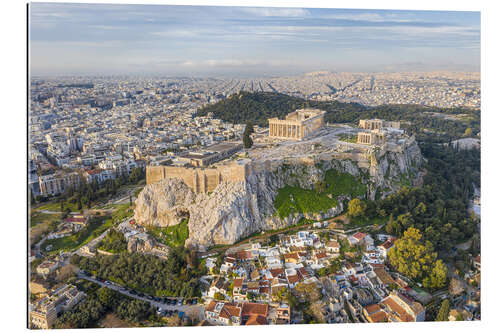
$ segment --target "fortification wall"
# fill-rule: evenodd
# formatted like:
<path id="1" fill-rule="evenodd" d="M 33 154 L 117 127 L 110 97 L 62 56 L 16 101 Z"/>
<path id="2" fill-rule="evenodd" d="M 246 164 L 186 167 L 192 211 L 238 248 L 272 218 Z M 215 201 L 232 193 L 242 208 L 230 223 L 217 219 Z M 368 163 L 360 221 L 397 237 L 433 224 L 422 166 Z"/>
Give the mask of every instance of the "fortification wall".
<path id="1" fill-rule="evenodd" d="M 204 193 L 213 191 L 222 181 L 233 182 L 245 181 L 249 168 L 247 164 L 243 164 L 233 163 L 233 164 L 221 166 L 214 168 L 191 168 L 171 166 L 148 166 L 146 169 L 146 183 L 149 184 L 165 179 L 177 178 L 181 180 L 196 193 Z"/>

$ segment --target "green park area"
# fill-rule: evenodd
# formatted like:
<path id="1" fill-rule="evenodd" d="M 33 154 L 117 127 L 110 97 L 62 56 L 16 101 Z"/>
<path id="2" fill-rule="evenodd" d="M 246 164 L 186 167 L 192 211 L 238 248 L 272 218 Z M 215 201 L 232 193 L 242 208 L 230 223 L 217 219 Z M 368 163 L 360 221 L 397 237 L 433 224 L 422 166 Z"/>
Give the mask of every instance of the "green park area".
<path id="1" fill-rule="evenodd" d="M 64 211 L 69 208 L 72 212 L 75 212 L 80 211 L 76 203 L 72 203 L 66 200 L 63 204 L 63 209 L 61 209 L 61 203 L 59 202 L 52 202 L 44 204 L 35 208 L 33 208 L 33 211 L 46 211 L 59 212 Z"/>
<path id="2" fill-rule="evenodd" d="M 57 222 L 61 220 L 61 215 L 60 213 L 52 214 L 43 213 L 39 211 L 32 211 L 30 215 L 30 227 L 32 227 L 36 226 L 40 224 L 49 224 L 53 222 Z"/>
<path id="3" fill-rule="evenodd" d="M 116 205 L 115 209 L 110 215 L 100 216 L 96 216 L 90 219 L 87 226 L 75 234 L 61 238 L 48 240 L 43 243 L 42 249 L 45 249 L 48 245 L 52 245 L 51 253 L 56 253 L 61 250 L 66 251 L 72 251 L 88 243 L 100 235 L 106 230 L 112 226 L 117 224 L 126 218 L 133 216 L 133 207 L 129 204 L 124 204 L 122 205 Z"/>
<path id="4" fill-rule="evenodd" d="M 160 242 L 170 247 L 174 247 L 183 246 L 186 240 L 189 236 L 188 219 L 184 219 L 181 223 L 173 226 L 163 227 L 158 227 L 154 226 L 152 227 L 148 227 L 148 232 L 155 238 Z"/>
<path id="5" fill-rule="evenodd" d="M 366 185 L 362 184 L 357 178 L 347 173 L 341 173 L 336 170 L 331 169 L 326 172 L 324 181 L 316 183 L 313 189 L 304 189 L 300 187 L 288 185 L 278 190 L 278 194 L 274 203 L 277 215 L 281 218 L 286 217 L 294 213 L 310 213 L 323 212 L 337 205 L 337 197 L 344 195 L 349 195 L 353 197 L 363 196 L 366 192 Z"/>
<path id="6" fill-rule="evenodd" d="M 112 225 L 112 220 L 107 216 L 100 216 L 91 218 L 88 225 L 84 228 L 78 232 L 72 235 L 56 239 L 46 240 L 42 245 L 42 249 L 45 249 L 47 246 L 52 245 L 52 249 L 48 253 L 57 253 L 62 250 L 66 252 L 75 250 L 80 247 L 88 243 L 92 240 L 97 237 Z"/>

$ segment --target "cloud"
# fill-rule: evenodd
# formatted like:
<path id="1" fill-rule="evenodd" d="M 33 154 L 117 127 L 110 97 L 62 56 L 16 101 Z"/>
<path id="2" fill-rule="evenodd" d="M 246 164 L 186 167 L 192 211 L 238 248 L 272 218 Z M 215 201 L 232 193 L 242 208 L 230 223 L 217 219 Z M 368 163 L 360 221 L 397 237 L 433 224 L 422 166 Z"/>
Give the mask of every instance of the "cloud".
<path id="1" fill-rule="evenodd" d="M 371 22 L 383 22 L 389 20 L 393 22 L 411 22 L 411 20 L 407 19 L 396 18 L 395 19 L 396 15 L 382 15 L 378 13 L 360 13 L 356 14 L 355 13 L 351 14 L 338 14 L 321 16 L 321 18 L 329 19 L 342 20 L 362 21 Z"/>
<path id="2" fill-rule="evenodd" d="M 306 9 L 298 8 L 265 8 L 260 7 L 256 8 L 241 8 L 240 10 L 244 12 L 255 16 L 272 17 L 305 17 L 310 16 L 310 12 Z"/>

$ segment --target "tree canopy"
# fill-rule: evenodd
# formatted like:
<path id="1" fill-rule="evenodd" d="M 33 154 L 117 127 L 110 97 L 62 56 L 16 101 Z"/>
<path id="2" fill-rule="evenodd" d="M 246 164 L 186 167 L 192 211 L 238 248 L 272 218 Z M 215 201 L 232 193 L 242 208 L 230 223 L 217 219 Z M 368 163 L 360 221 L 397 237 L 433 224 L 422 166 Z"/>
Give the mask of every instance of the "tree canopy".
<path id="1" fill-rule="evenodd" d="M 125 252 L 112 256 L 103 256 L 99 255 L 91 258 L 75 256 L 72 257 L 72 263 L 78 266 L 82 269 L 104 279 L 114 281 L 124 286 L 156 296 L 180 296 L 190 298 L 200 296 L 200 292 L 199 277 L 206 272 L 205 266 L 201 265 L 191 268 L 187 264 L 188 250 L 181 247 L 177 247 L 170 250 L 167 260 L 160 259 L 152 255 Z"/>
<path id="2" fill-rule="evenodd" d="M 433 251 L 433 245 L 429 242 L 423 242 L 421 232 L 417 229 L 410 227 L 404 233 L 403 237 L 397 240 L 394 245 L 389 251 L 388 255 L 391 265 L 399 272 L 409 277 L 418 281 L 424 280 L 425 284 L 429 287 L 438 288 L 444 286 L 446 279 L 446 268 L 441 260 L 436 261 L 437 257 L 437 253 Z"/>

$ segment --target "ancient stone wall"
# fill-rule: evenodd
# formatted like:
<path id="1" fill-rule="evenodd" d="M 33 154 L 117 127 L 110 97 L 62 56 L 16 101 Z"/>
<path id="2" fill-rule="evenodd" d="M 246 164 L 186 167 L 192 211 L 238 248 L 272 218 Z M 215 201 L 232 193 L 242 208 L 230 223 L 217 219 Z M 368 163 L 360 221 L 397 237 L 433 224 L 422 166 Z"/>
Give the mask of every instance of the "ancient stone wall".
<path id="1" fill-rule="evenodd" d="M 222 182 L 234 182 L 245 181 L 247 175 L 250 169 L 249 164 L 240 164 L 236 162 L 227 165 L 219 166 L 215 168 L 197 168 L 187 167 L 165 166 L 148 166 L 146 169 L 146 183 L 149 184 L 165 179 L 169 179 L 173 178 L 180 179 L 196 193 L 204 193 L 211 192 Z"/>

